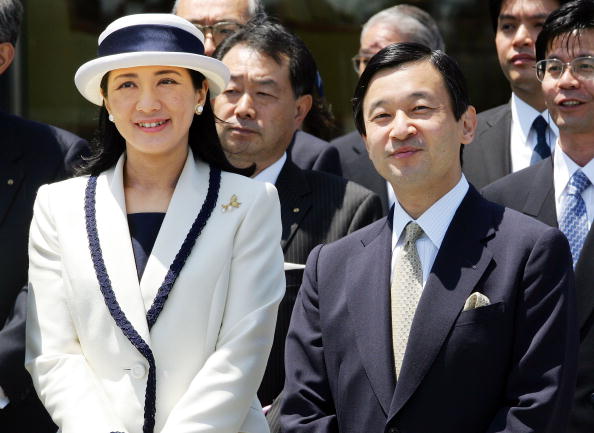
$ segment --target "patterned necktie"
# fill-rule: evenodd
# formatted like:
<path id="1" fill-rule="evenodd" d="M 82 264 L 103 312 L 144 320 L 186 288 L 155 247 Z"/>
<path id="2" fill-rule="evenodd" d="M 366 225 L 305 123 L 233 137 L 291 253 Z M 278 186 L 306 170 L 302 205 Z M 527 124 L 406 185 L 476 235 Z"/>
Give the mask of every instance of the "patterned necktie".
<path id="1" fill-rule="evenodd" d="M 581 170 L 577 170 L 570 179 L 567 187 L 567 191 L 561 201 L 562 212 L 559 227 L 568 239 L 572 254 L 574 267 L 578 260 L 583 244 L 588 232 L 588 221 L 587 217 L 586 206 L 581 194 L 591 183 L 587 177 Z"/>
<path id="2" fill-rule="evenodd" d="M 533 121 L 532 128 L 536 131 L 537 137 L 537 143 L 534 149 L 534 152 L 531 159 L 531 165 L 550 156 L 551 154 L 550 148 L 547 143 L 546 136 L 546 129 L 548 125 L 545 119 L 540 115 Z"/>
<path id="3" fill-rule="evenodd" d="M 409 222 L 405 229 L 404 247 L 398 251 L 391 287 L 392 335 L 396 377 L 399 376 L 413 319 L 423 288 L 423 281 L 422 268 L 415 242 L 423 233 L 422 229 L 416 222 Z"/>

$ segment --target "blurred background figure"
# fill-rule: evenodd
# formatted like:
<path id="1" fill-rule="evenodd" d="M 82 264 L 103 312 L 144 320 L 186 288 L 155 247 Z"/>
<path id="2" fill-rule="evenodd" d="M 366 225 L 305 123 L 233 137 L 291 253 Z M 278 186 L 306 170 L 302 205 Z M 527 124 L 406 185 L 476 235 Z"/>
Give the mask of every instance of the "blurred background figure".
<path id="1" fill-rule="evenodd" d="M 358 76 L 362 73 L 371 57 L 387 45 L 399 42 L 417 42 L 437 50 L 445 50 L 445 44 L 436 23 L 428 13 L 417 7 L 405 4 L 401 4 L 381 11 L 372 16 L 363 26 L 361 33 L 359 51 L 352 59 L 354 69 Z M 333 140 L 330 143 L 338 149 L 342 176 L 359 184 L 375 192 L 381 198 L 384 216 L 395 199 L 394 191 L 387 181 L 378 174 L 374 168 L 360 135 L 356 130 Z"/>
<path id="2" fill-rule="evenodd" d="M 334 241 L 378 219 L 381 215 L 381 203 L 376 195 L 360 186 L 333 175 L 299 168 L 287 155 L 291 139 L 310 109 L 312 102 L 311 90 L 315 83 L 317 67 L 311 53 L 300 39 L 279 24 L 263 21 L 250 24 L 224 41 L 214 53 L 230 70 L 231 80 L 227 88 L 213 101 L 214 113 L 223 122 L 217 122 L 217 130 L 224 150 L 231 164 L 241 168 L 248 167 L 255 162 L 256 168 L 253 179 L 274 183 L 279 193 L 283 233 L 281 242 L 285 261 L 286 291 L 279 309 L 273 347 L 258 395 L 263 405 L 269 405 L 279 394 L 284 384 L 284 343 L 293 307 L 301 282 L 305 262 L 310 252 L 316 245 Z"/>
<path id="3" fill-rule="evenodd" d="M 568 239 L 572 250 L 575 272 L 578 323 L 580 327 L 580 345 L 577 386 L 574 396 L 569 433 L 590 433 L 594 431 L 594 234 L 592 227 L 594 219 L 594 111 L 594 3 L 590 0 L 579 0 L 566 4 L 549 15 L 536 42 L 536 70 L 550 116 L 559 129 L 559 137 L 553 155 L 534 165 L 505 177 L 486 187 L 483 192 L 486 198 L 529 215 L 551 226 L 559 227 Z"/>
<path id="4" fill-rule="evenodd" d="M 306 131 L 299 130 L 295 133 L 288 150 L 288 155 L 297 166 L 304 169 L 310 169 L 340 174 L 338 153 L 325 141 L 335 135 L 336 129 L 333 117 L 323 96 L 323 86 L 320 74 L 316 71 L 316 81 L 310 92 L 312 99 L 311 108 L 299 128 Z M 205 54 L 212 56 L 216 47 L 229 36 L 244 27 L 249 20 L 267 19 L 262 0 L 177 0 L 174 5 L 173 12 L 197 26 L 205 35 Z"/>
<path id="5" fill-rule="evenodd" d="M 27 242 L 34 201 L 37 190 L 41 185 L 70 176 L 88 146 L 85 141 L 71 133 L 51 126 L 35 122 L 0 111 L 0 255 L 0 431 L 10 433 L 36 433 L 55 432 L 57 428 L 39 401 L 24 366 L 25 332 L 25 313 L 27 274 Z M 0 75 L 5 74 L 15 58 L 15 49 L 23 16 L 23 8 L 19 0 L 0 0 Z"/>
<path id="6" fill-rule="evenodd" d="M 495 44 L 500 67 L 512 90 L 511 98 L 507 103 L 480 113 L 478 117 L 479 121 L 474 141 L 465 148 L 463 156 L 463 170 L 468 179 L 475 187 L 480 188 L 508 174 L 525 168 L 549 156 L 557 138 L 558 130 L 546 109 L 541 89 L 534 70 L 535 60 L 535 42 L 545 20 L 550 13 L 569 0 L 489 0 L 492 27 L 495 32 Z"/>

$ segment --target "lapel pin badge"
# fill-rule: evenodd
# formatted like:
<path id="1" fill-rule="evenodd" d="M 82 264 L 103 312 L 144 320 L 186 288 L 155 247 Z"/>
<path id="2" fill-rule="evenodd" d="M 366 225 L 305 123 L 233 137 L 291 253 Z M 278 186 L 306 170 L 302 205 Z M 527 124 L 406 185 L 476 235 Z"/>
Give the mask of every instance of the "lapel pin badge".
<path id="1" fill-rule="evenodd" d="M 238 202 L 238 197 L 234 194 L 233 194 L 230 199 L 229 203 L 227 204 L 222 204 L 223 212 L 227 212 L 228 211 L 233 209 L 231 208 L 239 208 L 241 204 L 242 203 Z"/>

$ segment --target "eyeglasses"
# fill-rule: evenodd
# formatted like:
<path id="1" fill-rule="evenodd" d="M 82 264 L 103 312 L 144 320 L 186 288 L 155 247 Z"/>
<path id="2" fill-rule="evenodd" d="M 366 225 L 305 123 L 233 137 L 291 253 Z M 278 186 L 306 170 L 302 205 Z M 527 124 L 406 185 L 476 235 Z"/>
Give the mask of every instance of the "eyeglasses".
<path id="1" fill-rule="evenodd" d="M 243 25 L 236 22 L 230 21 L 221 21 L 212 25 L 208 25 L 194 24 L 205 36 L 207 32 L 210 32 L 212 36 L 214 43 L 217 45 L 227 38 L 229 36 L 244 27 Z"/>
<path id="2" fill-rule="evenodd" d="M 371 56 L 362 56 L 358 54 L 354 56 L 351 59 L 353 67 L 356 73 L 359 74 L 362 68 L 364 70 L 368 63 L 371 58 Z M 360 67 L 363 66 L 363 68 Z"/>
<path id="3" fill-rule="evenodd" d="M 569 62 L 565 63 L 558 59 L 547 59 L 537 62 L 535 66 L 536 70 L 536 74 L 539 81 L 543 81 L 545 78 L 550 79 L 557 80 L 564 74 L 566 67 L 569 67 L 573 76 L 579 79 L 585 80 L 594 79 L 594 57 L 588 56 L 584 57 L 578 57 Z"/>

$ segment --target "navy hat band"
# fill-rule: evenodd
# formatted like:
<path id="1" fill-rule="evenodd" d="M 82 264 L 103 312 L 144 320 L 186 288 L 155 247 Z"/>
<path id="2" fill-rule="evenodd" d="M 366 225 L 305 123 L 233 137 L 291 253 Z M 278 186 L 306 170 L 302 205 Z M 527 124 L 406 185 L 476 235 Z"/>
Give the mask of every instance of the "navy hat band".
<path id="1" fill-rule="evenodd" d="M 199 38 L 189 32 L 176 27 L 164 25 L 136 25 L 120 29 L 112 33 L 103 40 L 98 48 L 98 56 L 100 57 L 124 53 L 148 51 L 167 52 L 183 52 L 202 55 L 204 54 L 204 47 Z"/>

